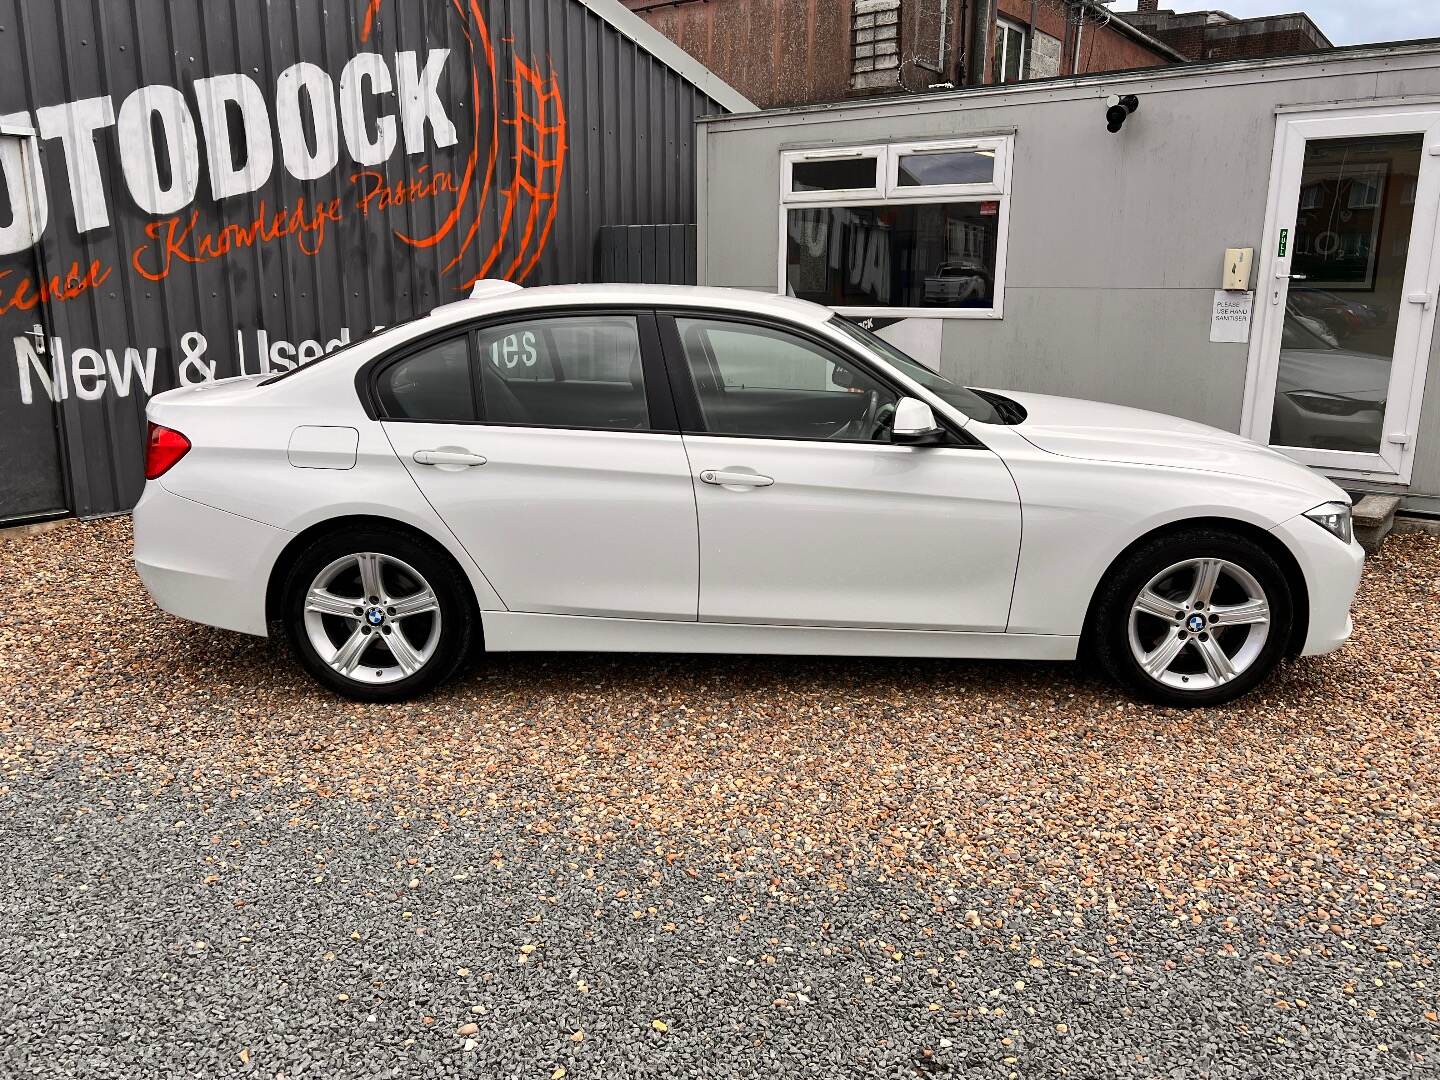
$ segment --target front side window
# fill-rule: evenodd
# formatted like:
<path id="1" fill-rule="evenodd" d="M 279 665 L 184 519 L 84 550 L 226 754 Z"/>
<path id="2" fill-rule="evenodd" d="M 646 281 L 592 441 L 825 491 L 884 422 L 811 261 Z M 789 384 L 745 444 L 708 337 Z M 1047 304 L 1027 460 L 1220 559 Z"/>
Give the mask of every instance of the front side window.
<path id="1" fill-rule="evenodd" d="M 463 335 L 437 344 L 431 344 L 385 368 L 379 377 L 378 390 L 386 417 L 442 423 L 463 423 L 477 421 L 478 413 L 472 382 L 468 341 Z"/>
<path id="2" fill-rule="evenodd" d="M 830 324 L 852 338 L 863 347 L 879 355 L 894 368 L 935 394 L 969 418 L 986 424 L 1002 424 L 1008 422 L 994 404 L 963 386 L 953 383 L 926 367 L 892 344 L 870 331 L 838 315 Z"/>
<path id="3" fill-rule="evenodd" d="M 536 318 L 477 331 L 476 340 L 485 421 L 496 424 L 614 430 L 648 430 L 649 416 L 638 329 L 634 316 L 604 316 Z"/>
<path id="4" fill-rule="evenodd" d="M 793 334 L 768 327 L 706 319 L 677 318 L 676 325 L 697 393 L 706 431 L 710 434 L 855 442 L 889 442 L 897 395 L 865 372 L 846 363 L 843 357 Z"/>
<path id="5" fill-rule="evenodd" d="M 829 164 L 831 160 L 809 162 L 807 150 L 785 155 L 790 186 L 784 197 L 781 286 L 787 294 L 829 306 L 849 315 L 976 317 L 999 318 L 1003 309 L 1003 283 L 1009 209 L 1011 138 L 994 137 L 963 142 L 904 144 L 868 148 L 866 152 L 879 159 L 883 181 L 876 189 L 822 192 L 798 186 L 806 165 Z"/>

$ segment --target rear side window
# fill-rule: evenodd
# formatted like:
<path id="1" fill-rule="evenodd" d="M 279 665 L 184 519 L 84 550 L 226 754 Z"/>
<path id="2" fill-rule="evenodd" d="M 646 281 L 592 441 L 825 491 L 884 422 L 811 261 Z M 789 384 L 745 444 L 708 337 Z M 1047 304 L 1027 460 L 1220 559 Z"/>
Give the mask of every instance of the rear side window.
<path id="1" fill-rule="evenodd" d="M 650 422 L 641 355 L 641 342 L 636 320 L 633 316 L 600 315 L 532 319 L 478 330 L 476 355 L 480 366 L 484 419 L 491 424 L 615 430 L 649 430 Z"/>
<path id="2" fill-rule="evenodd" d="M 475 422 L 479 416 L 471 375 L 469 348 L 466 337 L 462 336 L 431 345 L 385 368 L 378 381 L 378 391 L 387 417 L 445 423 Z"/>

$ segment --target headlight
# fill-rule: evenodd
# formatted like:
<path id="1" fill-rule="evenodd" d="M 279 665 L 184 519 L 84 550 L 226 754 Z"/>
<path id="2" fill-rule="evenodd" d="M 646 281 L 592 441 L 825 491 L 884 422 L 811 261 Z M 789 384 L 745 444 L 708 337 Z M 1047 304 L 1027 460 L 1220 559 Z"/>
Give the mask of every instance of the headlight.
<path id="1" fill-rule="evenodd" d="M 1353 539 L 1352 514 L 1351 506 L 1347 503 L 1339 502 L 1329 502 L 1303 515 L 1328 531 L 1343 543 L 1349 545 Z"/>
<path id="2" fill-rule="evenodd" d="M 1286 395 L 1303 410 L 1320 415 L 1335 416 L 1351 416 L 1366 412 L 1378 412 L 1383 410 L 1383 402 L 1307 390 L 1289 391 Z"/>

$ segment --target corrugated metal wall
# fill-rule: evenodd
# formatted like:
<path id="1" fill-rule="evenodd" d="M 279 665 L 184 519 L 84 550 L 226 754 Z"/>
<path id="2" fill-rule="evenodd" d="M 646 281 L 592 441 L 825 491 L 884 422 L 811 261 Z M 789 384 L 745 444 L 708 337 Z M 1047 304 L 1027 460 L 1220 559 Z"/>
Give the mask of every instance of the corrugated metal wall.
<path id="1" fill-rule="evenodd" d="M 125 509 L 140 493 L 143 411 L 147 395 L 185 382 L 280 367 L 462 296 L 476 276 L 510 277 L 530 284 L 592 280 L 597 272 L 600 227 L 694 222 L 694 119 L 721 106 L 574 0 L 77 0 L 0 0 L 0 130 L 35 129 L 36 139 L 0 138 L 0 448 L 0 519 L 44 512 L 46 435 L 58 425 L 65 504 L 81 516 Z M 26 236 L 24 179 L 37 160 L 44 186 L 29 198 L 41 237 Z"/>
<path id="2" fill-rule="evenodd" d="M 599 276 L 602 281 L 617 283 L 643 283 L 666 282 L 678 284 L 695 284 L 697 268 L 697 228 L 693 225 L 659 225 L 655 226 L 614 226 L 601 228 L 599 236 Z"/>

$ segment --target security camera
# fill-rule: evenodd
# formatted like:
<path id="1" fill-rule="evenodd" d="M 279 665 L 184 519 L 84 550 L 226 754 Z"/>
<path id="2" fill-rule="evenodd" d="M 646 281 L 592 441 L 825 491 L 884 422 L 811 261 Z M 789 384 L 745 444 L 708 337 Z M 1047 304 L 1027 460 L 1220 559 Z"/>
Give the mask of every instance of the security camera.
<path id="1" fill-rule="evenodd" d="M 1139 99 L 1136 95 L 1117 96 L 1113 95 L 1108 98 L 1108 108 L 1106 114 L 1108 130 L 1112 133 L 1119 133 L 1128 117 L 1139 108 Z"/>

